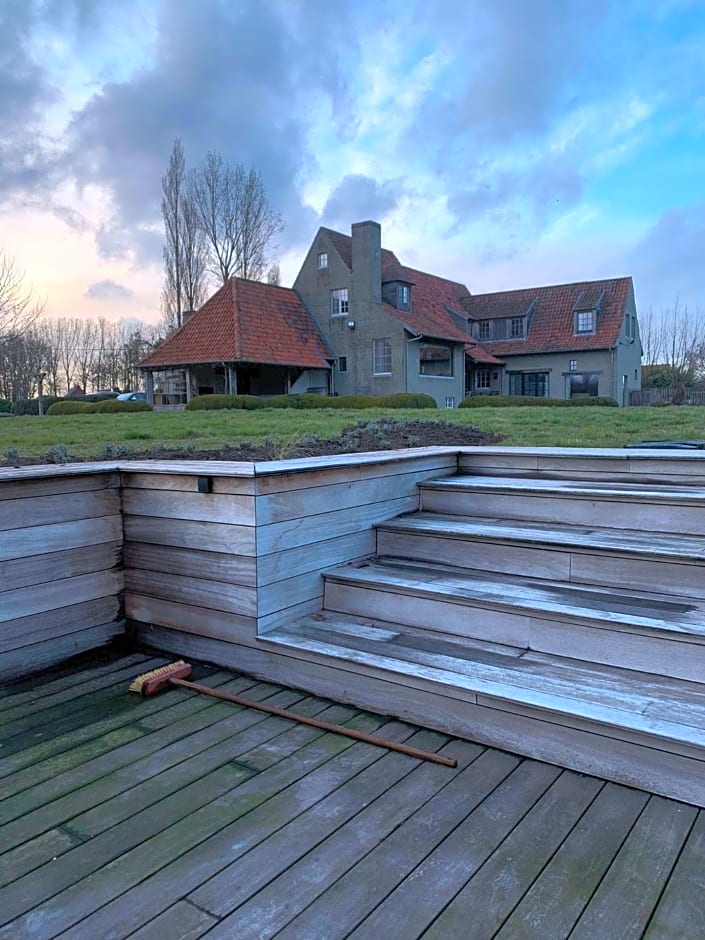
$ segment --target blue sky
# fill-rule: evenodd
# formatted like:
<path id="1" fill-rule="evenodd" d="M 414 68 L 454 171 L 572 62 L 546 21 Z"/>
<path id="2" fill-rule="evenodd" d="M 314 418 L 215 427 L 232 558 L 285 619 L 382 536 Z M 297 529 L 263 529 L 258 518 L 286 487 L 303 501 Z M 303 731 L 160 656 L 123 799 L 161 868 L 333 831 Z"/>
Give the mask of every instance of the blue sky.
<path id="1" fill-rule="evenodd" d="M 1 0 L 0 16 L 0 245 L 16 257 L 52 315 L 158 318 L 161 281 L 160 181 L 175 136 L 181 137 L 191 166 L 210 149 L 259 169 L 286 225 L 278 248 L 284 283 L 290 283 L 319 224 L 349 231 L 351 222 L 371 217 L 382 223 L 384 243 L 411 265 L 463 281 L 474 292 L 632 274 L 640 308 L 672 307 L 676 296 L 692 307 L 705 307 L 705 2 L 688 0 L 580 0 L 336 0 L 123 0 L 119 6 L 105 0 Z"/>

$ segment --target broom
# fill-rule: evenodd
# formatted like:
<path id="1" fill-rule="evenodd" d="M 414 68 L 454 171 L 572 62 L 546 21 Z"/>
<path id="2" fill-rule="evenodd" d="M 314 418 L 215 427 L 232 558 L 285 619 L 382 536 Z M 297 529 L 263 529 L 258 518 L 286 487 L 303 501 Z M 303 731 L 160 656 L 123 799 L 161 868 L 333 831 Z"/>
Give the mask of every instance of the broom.
<path id="1" fill-rule="evenodd" d="M 191 665 L 180 660 L 136 677 L 130 685 L 129 690 L 140 694 L 144 697 L 149 697 L 169 687 L 179 687 L 273 715 L 285 718 L 320 729 L 404 754 L 419 759 L 454 768 L 458 766 L 456 759 L 429 752 L 401 743 L 376 737 L 354 729 L 334 724 L 260 702 L 249 700 L 238 695 L 214 689 L 188 681 L 192 671 Z"/>

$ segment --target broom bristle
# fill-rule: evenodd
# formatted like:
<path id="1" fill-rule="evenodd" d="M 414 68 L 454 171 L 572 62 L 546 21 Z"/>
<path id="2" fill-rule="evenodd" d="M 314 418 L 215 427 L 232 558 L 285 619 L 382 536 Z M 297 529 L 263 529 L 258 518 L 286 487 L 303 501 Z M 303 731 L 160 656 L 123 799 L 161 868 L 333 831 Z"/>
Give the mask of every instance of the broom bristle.
<path id="1" fill-rule="evenodd" d="M 184 678 L 191 674 L 191 666 L 182 660 L 180 660 L 155 669 L 136 677 L 129 686 L 129 690 L 137 693 L 142 694 L 147 686 L 157 686 L 161 687 L 162 684 L 167 684 L 170 678 Z M 163 680 L 154 684 L 153 680 Z"/>

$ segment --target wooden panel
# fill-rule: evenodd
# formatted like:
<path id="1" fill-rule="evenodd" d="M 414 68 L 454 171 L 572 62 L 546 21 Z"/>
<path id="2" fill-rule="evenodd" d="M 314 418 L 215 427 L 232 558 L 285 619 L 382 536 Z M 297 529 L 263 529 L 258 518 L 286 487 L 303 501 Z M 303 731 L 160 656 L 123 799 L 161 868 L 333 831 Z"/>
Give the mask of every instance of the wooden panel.
<path id="1" fill-rule="evenodd" d="M 122 590 L 122 572 L 117 570 L 107 570 L 89 574 L 5 592 L 1 595 L 0 622 L 17 619 L 33 614 L 104 597 L 115 595 Z"/>
<path id="2" fill-rule="evenodd" d="M 3 592 L 35 584 L 53 581 L 114 567 L 120 562 L 122 540 L 33 556 L 33 558 L 23 558 L 0 562 L 0 608 L 3 603 Z"/>
<path id="3" fill-rule="evenodd" d="M 258 557 L 257 566 L 257 578 L 260 586 L 266 585 L 283 578 L 287 578 L 313 570 L 322 570 L 351 560 L 371 556 L 375 550 L 375 531 L 370 528 L 364 531 L 322 541 L 315 541 L 306 546 L 304 550 L 297 548 Z"/>
<path id="4" fill-rule="evenodd" d="M 166 627 L 233 643 L 241 642 L 246 638 L 253 640 L 256 634 L 256 619 L 242 615 L 206 609 L 172 601 L 126 592 L 125 599 L 125 609 L 127 617 L 150 625 Z M 145 642 L 149 643 L 149 627 L 144 637 Z"/>
<path id="5" fill-rule="evenodd" d="M 246 477 L 240 478 L 233 476 L 224 477 L 215 475 L 213 466 L 205 466 L 199 471 L 195 469 L 188 473 L 173 474 L 161 473 L 125 472 L 121 473 L 122 483 L 125 488 L 157 490 L 161 491 L 198 493 L 198 476 L 208 476 L 212 481 L 213 493 L 217 495 L 253 495 L 255 491 L 255 482 L 253 477 Z"/>
<path id="6" fill-rule="evenodd" d="M 703 922 L 702 861 L 705 854 L 705 813 L 701 812 L 695 822 L 649 925 L 645 936 L 651 940 L 657 940 L 661 937 L 684 938 L 702 937 Z"/>
<path id="7" fill-rule="evenodd" d="M 114 637 L 124 633 L 124 621 L 114 621 L 106 624 L 84 629 L 77 632 L 18 649 L 3 652 L 0 656 L 0 680 L 13 679 L 31 672 L 45 668 L 84 651 L 96 648 L 109 642 Z"/>
<path id="8" fill-rule="evenodd" d="M 571 582 L 620 585 L 634 589 L 652 590 L 656 587 L 671 595 L 705 598 L 705 563 L 686 564 L 681 562 L 669 563 L 663 560 L 657 560 L 614 557 L 614 553 L 602 555 L 573 552 L 571 558 Z"/>
<path id="9" fill-rule="evenodd" d="M 0 504 L 0 530 L 5 531 L 15 529 L 112 515 L 120 512 L 120 503 L 119 492 L 113 488 L 75 493 L 38 497 L 30 496 L 30 489 L 26 498 L 20 498 L 4 501 Z"/>
<path id="10" fill-rule="evenodd" d="M 88 519 L 77 519 L 60 523 L 14 529 L 4 532 L 0 541 L 0 561 L 24 558 L 86 546 L 95 545 L 122 539 L 122 520 L 119 514 Z"/>
<path id="11" fill-rule="evenodd" d="M 126 568 L 154 571 L 254 587 L 256 583 L 256 560 L 250 556 L 225 553 L 207 550 L 202 551 L 195 548 L 179 548 L 171 546 L 160 546 L 126 541 L 124 548 L 124 563 Z"/>
<path id="12" fill-rule="evenodd" d="M 18 481 L 0 481 L 0 500 L 6 500 L 19 498 L 48 496 L 114 488 L 119 487 L 119 477 L 117 473 L 105 472 L 82 475 L 69 475 L 61 474 L 54 477 L 29 479 Z"/>
<path id="13" fill-rule="evenodd" d="M 244 495 L 224 495 L 180 492 L 177 497 L 168 491 L 163 492 L 152 490 L 125 488 L 122 493 L 123 512 L 127 514 L 162 518 L 181 519 L 241 525 L 255 525 L 255 498 Z"/>
<path id="14" fill-rule="evenodd" d="M 356 483 L 362 480 L 400 476 L 406 473 L 416 473 L 425 472 L 427 478 L 435 479 L 457 473 L 457 461 L 455 452 L 448 454 L 441 454 L 424 457 L 410 457 L 406 460 L 397 460 L 390 462 L 376 462 L 352 463 L 356 455 L 349 455 L 349 462 L 340 466 L 323 469 L 260 475 L 256 478 L 257 492 L 258 496 L 347 482 Z"/>
<path id="15" fill-rule="evenodd" d="M 320 571 L 312 571 L 287 579 L 280 580 L 259 588 L 257 595 L 257 609 L 258 617 L 263 617 L 274 612 L 287 609 L 304 602 L 315 599 L 321 607 L 322 603 L 324 587 L 323 577 Z"/>
<path id="16" fill-rule="evenodd" d="M 251 526 L 222 524 L 214 522 L 191 521 L 124 514 L 124 530 L 126 540 L 136 543 L 146 543 L 192 549 L 201 549 L 228 554 L 254 556 L 256 552 L 255 528 Z"/>
<path id="17" fill-rule="evenodd" d="M 270 525 L 258 526 L 257 533 L 258 554 L 264 555 L 352 533 L 356 533 L 373 526 L 376 522 L 391 518 L 401 513 L 415 511 L 418 507 L 418 495 L 413 495 L 368 505 L 363 505 L 338 511 L 332 511 L 309 518 L 296 519 Z"/>
<path id="18" fill-rule="evenodd" d="M 0 650 L 13 649 L 32 644 L 116 620 L 120 617 L 120 603 L 117 594 L 59 608 L 52 607 L 44 612 L 6 621 L 0 625 Z"/>
<path id="19" fill-rule="evenodd" d="M 324 486 L 320 485 L 257 498 L 257 525 L 266 525 L 299 518 L 308 518 L 334 509 L 338 511 L 382 502 L 403 496 L 411 496 L 418 500 L 418 483 L 428 478 L 428 471 L 416 473 L 407 472 L 400 475 L 357 481 L 348 481 Z"/>
<path id="20" fill-rule="evenodd" d="M 174 574 L 127 568 L 125 572 L 125 594 L 136 594 L 169 600 L 177 598 L 181 603 L 207 610 L 219 610 L 247 616 L 255 616 L 257 608 L 257 593 L 255 588 Z"/>

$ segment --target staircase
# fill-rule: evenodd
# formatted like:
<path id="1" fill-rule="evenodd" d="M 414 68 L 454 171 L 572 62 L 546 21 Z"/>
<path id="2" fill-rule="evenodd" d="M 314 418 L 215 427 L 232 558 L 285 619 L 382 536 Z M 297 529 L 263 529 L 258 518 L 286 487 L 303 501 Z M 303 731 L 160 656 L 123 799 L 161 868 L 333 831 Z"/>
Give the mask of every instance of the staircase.
<path id="1" fill-rule="evenodd" d="M 465 474 L 420 485 L 420 511 L 377 525 L 377 556 L 326 572 L 323 611 L 260 637 L 263 642 L 309 655 L 313 663 L 338 667 L 342 691 L 361 704 L 380 708 L 380 682 L 385 683 L 389 712 L 507 749 L 705 807 L 705 537 L 705 487 L 652 480 L 640 483 L 531 476 L 486 476 Z"/>

